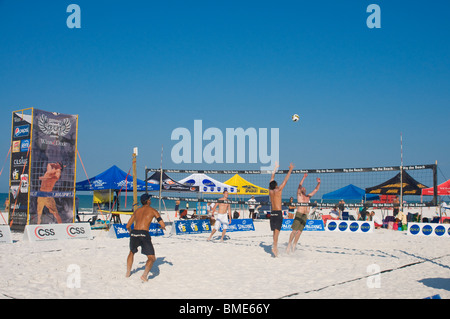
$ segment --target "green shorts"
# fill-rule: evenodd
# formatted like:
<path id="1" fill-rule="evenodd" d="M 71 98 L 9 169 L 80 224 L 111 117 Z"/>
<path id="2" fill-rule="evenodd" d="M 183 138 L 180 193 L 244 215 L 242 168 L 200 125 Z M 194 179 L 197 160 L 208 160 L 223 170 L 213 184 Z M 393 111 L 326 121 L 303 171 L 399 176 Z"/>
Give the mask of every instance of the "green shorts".
<path id="1" fill-rule="evenodd" d="M 297 231 L 303 231 L 304 227 L 305 227 L 307 219 L 307 214 L 298 213 L 298 211 L 295 215 L 295 217 L 291 229 Z"/>

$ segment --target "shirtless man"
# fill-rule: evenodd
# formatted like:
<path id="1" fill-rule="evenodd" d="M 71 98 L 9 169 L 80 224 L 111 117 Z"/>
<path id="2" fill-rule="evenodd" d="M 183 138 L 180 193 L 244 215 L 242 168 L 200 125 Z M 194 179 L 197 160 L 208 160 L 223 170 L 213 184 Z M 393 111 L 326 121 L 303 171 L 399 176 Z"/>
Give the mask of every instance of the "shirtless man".
<path id="1" fill-rule="evenodd" d="M 295 251 L 295 249 L 306 223 L 310 208 L 309 206 L 298 206 L 292 226 L 292 231 L 289 238 L 289 241 L 286 252 L 289 253 Z M 309 203 L 312 196 L 316 194 L 320 187 L 321 180 L 317 177 L 317 185 L 315 189 L 310 193 L 306 195 L 306 188 L 302 185 L 307 176 L 306 172 L 299 184 L 297 192 L 297 203 Z"/>
<path id="2" fill-rule="evenodd" d="M 45 192 L 49 193 L 52 192 L 56 182 L 60 179 L 63 166 L 61 163 L 49 163 L 47 166 L 47 170 L 45 174 L 38 179 L 41 180 L 41 185 L 40 192 Z M 55 200 L 53 197 L 37 197 L 37 224 L 41 224 L 41 219 L 43 212 L 44 207 L 47 207 L 49 211 L 56 219 L 57 223 L 62 223 L 61 217 L 58 212 Z"/>
<path id="3" fill-rule="evenodd" d="M 216 203 L 213 208 L 211 212 L 212 212 L 212 218 L 214 218 L 214 213 L 218 205 L 219 208 L 218 213 L 217 219 L 216 217 L 214 227 L 208 239 L 208 241 L 210 241 L 215 232 L 219 230 L 221 225 L 223 225 L 223 229 L 222 234 L 220 241 L 223 242 L 228 226 L 231 222 L 231 208 L 230 204 L 224 203 Z M 225 190 L 223 193 L 223 197 L 218 200 L 227 200 L 228 196 L 228 191 Z M 228 212 L 228 217 L 227 215 Z"/>
<path id="4" fill-rule="evenodd" d="M 282 192 L 292 172 L 294 165 L 291 163 L 289 167 L 289 171 L 281 185 L 278 186 L 277 182 L 274 180 L 276 172 L 279 166 L 276 162 L 274 170 L 272 174 L 269 186 L 269 194 L 271 203 L 271 207 L 270 226 L 273 233 L 273 245 L 272 250 L 274 257 L 278 257 L 278 239 L 281 229 L 283 221 L 282 210 Z"/>
<path id="5" fill-rule="evenodd" d="M 143 206 L 136 210 L 128 222 L 126 227 L 130 233 L 130 251 L 127 260 L 127 268 L 126 277 L 130 277 L 134 256 L 137 251 L 139 246 L 141 246 L 141 253 L 147 256 L 147 260 L 144 272 L 140 279 L 146 283 L 148 280 L 148 274 L 156 260 L 154 249 L 149 231 L 149 228 L 153 218 L 156 218 L 162 229 L 165 230 L 165 224 L 160 215 L 154 208 L 150 207 L 151 201 L 149 194 L 143 194 L 141 197 L 141 202 Z M 134 223 L 135 228 L 131 231 L 131 225 Z"/>

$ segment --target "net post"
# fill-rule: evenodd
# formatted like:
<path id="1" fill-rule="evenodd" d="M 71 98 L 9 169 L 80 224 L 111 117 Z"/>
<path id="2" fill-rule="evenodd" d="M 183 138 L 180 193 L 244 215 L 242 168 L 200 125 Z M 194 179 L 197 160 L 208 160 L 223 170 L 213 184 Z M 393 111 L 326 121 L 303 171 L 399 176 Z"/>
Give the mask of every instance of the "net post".
<path id="1" fill-rule="evenodd" d="M 433 166 L 433 197 L 432 204 L 435 206 L 439 205 L 438 204 L 437 195 L 438 197 L 437 180 L 437 160 Z"/>

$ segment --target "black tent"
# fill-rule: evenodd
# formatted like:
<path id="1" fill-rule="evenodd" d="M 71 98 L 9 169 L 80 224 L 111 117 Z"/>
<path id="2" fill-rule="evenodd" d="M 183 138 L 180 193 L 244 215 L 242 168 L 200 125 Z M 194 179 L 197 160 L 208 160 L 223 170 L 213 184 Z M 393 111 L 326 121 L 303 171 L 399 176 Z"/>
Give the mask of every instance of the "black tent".
<path id="1" fill-rule="evenodd" d="M 402 195 L 421 195 L 423 189 L 428 187 L 420 183 L 413 178 L 405 171 L 403 171 L 403 176 L 401 177 L 401 173 L 399 173 L 394 177 L 383 183 L 376 186 L 370 187 L 365 189 L 365 193 L 369 194 L 396 195 L 400 195 L 400 191 L 403 187 Z M 403 186 L 401 187 L 401 178 Z"/>
<path id="2" fill-rule="evenodd" d="M 162 182 L 162 186 L 161 190 L 163 191 L 186 192 L 199 192 L 199 187 L 197 186 L 190 186 L 181 184 L 175 181 L 171 178 L 164 172 L 163 171 Z M 160 172 L 155 172 L 153 175 L 147 178 L 147 182 L 151 185 L 158 185 L 160 184 L 161 176 Z"/>

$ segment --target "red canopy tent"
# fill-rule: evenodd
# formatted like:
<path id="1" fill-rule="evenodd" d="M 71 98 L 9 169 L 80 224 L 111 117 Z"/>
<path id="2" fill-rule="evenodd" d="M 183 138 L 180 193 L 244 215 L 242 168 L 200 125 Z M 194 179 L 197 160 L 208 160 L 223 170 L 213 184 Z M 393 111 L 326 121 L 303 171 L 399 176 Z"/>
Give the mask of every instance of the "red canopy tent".
<path id="1" fill-rule="evenodd" d="M 450 180 L 447 180 L 447 181 L 437 186 L 437 195 L 442 196 L 449 196 L 450 194 Z M 427 195 L 428 196 L 432 196 L 434 195 L 434 191 L 433 187 L 429 188 L 422 189 L 422 194 L 423 196 Z"/>

